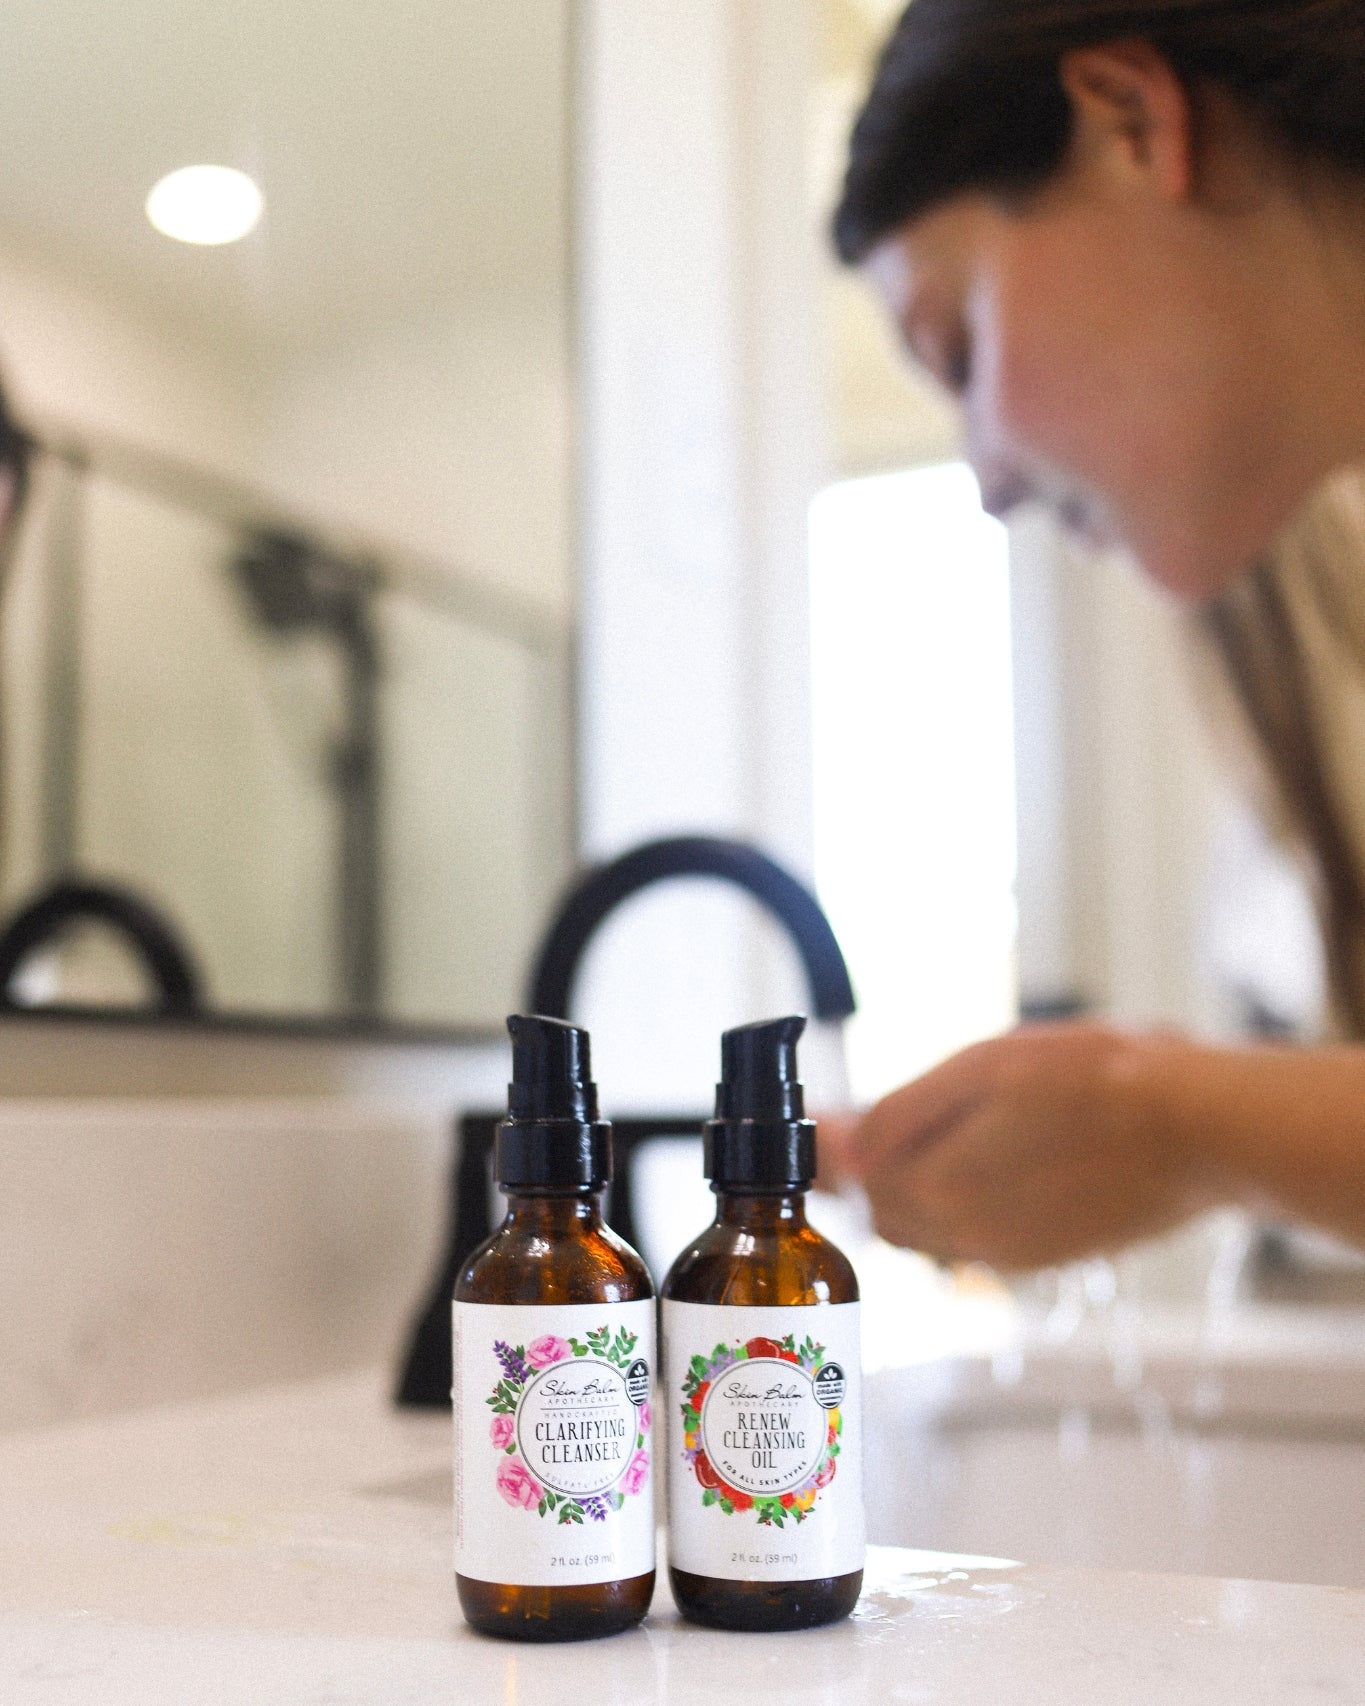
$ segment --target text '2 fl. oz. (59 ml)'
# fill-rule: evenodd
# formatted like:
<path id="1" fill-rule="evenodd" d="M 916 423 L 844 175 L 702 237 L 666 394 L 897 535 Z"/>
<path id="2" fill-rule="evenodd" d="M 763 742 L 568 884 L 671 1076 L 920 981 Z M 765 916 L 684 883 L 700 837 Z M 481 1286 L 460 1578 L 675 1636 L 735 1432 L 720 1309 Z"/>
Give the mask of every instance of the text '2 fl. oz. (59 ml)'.
<path id="1" fill-rule="evenodd" d="M 717 1197 L 716 1220 L 674 1263 L 663 1285 L 663 1390 L 668 1408 L 669 1579 L 683 1615 L 716 1627 L 759 1631 L 798 1628 L 831 1621 L 851 1612 L 860 1591 L 865 1550 L 860 1457 L 861 1411 L 858 1287 L 850 1262 L 805 1221 L 805 1195 L 815 1177 L 815 1129 L 803 1116 L 802 1088 L 796 1077 L 795 1046 L 805 1021 L 793 1017 L 731 1031 L 724 1036 L 715 1119 L 705 1129 L 706 1170 Z"/>
<path id="2" fill-rule="evenodd" d="M 602 1194 L 610 1179 L 610 1127 L 598 1118 L 586 1033 L 551 1019 L 509 1018 L 514 1050 L 508 1119 L 498 1130 L 494 1171 L 509 1200 L 505 1222 L 466 1262 L 452 1304 L 456 1575 L 460 1603 L 468 1621 L 483 1632 L 524 1640 L 566 1640 L 609 1634 L 638 1622 L 648 1610 L 654 1587 L 654 1292 L 644 1263 L 602 1221 Z"/>

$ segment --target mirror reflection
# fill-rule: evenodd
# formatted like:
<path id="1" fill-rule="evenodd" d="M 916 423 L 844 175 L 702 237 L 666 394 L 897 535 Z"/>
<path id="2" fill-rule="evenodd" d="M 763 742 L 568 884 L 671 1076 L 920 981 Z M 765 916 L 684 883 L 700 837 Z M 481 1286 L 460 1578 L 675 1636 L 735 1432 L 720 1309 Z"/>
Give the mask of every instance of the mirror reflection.
<path id="1" fill-rule="evenodd" d="M 394 12 L 366 0 L 209 14 L 143 0 L 112 15 L 81 0 L 9 11 L 0 147 L 25 166 L 0 185 L 0 353 L 9 425 L 0 438 L 0 498 L 6 505 L 1 681 L 0 924 L 77 884 L 144 904 L 183 952 L 208 1013 L 483 1028 L 515 1003 L 534 936 L 569 864 L 569 613 L 571 582 L 566 213 L 567 3 L 507 11 L 483 0 Z M 118 918 L 78 907 L 11 963 L 0 940 L 10 1003 L 166 1003 L 154 969 Z"/>

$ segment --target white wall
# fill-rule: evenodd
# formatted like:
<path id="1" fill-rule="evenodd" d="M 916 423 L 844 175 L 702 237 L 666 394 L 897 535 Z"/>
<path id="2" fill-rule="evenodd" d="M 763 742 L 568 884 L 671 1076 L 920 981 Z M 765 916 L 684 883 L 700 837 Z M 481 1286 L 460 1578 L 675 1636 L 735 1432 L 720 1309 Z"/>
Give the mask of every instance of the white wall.
<path id="1" fill-rule="evenodd" d="M 1205 950 L 1204 917 L 1213 849 L 1228 803 L 1227 785 L 1206 739 L 1178 614 L 1125 563 L 1077 552 L 1046 519 L 1028 516 L 1011 526 L 1019 831 L 1020 984 L 1025 1002 L 1078 998 L 1106 1016 L 1134 1025 L 1175 1024 L 1204 1034 L 1224 1027 L 1227 1016 Z"/>
<path id="2" fill-rule="evenodd" d="M 74 278 L 70 272 L 0 244 L 0 359 L 5 381 L 21 417 L 44 423 L 68 423 L 93 436 L 110 436 L 239 479 L 252 479 L 259 465 L 259 426 L 255 388 L 240 361 L 206 341 L 197 346 L 180 337 L 170 338 L 153 320 Z"/>
<path id="3" fill-rule="evenodd" d="M 189 1106 L 155 1102 L 6 1101 L 0 1108 L 0 1192 L 26 1210 L 8 1221 L 0 1247 L 0 1286 L 8 1302 L 0 1320 L 0 1431 L 378 1364 L 396 1366 L 411 1312 L 440 1252 L 448 1144 L 443 1119 L 350 1103 L 198 1102 Z"/>
<path id="4" fill-rule="evenodd" d="M 0 1286 L 7 1303 L 0 1329 L 0 1431 L 366 1366 L 397 1369 L 414 1311 L 434 1275 L 444 1230 L 452 1121 L 460 1110 L 500 1108 L 509 1066 L 504 1048 L 349 1046 L 203 1032 L 12 1020 L 0 1025 Z"/>
<path id="5" fill-rule="evenodd" d="M 271 369 L 259 466 L 261 483 L 287 504 L 324 519 L 332 530 L 351 529 L 398 547 L 456 565 L 467 576 L 520 599 L 548 620 L 567 620 L 573 603 L 571 405 L 566 255 L 561 258 L 562 291 L 545 288 L 521 300 L 482 300 L 456 305 L 445 320 L 396 323 L 305 361 L 285 362 Z"/>
<path id="6" fill-rule="evenodd" d="M 582 7 L 578 85 L 579 368 L 582 403 L 581 825 L 585 853 L 600 859 L 654 834 L 700 830 L 753 838 L 806 874 L 811 864 L 806 510 L 823 472 L 823 426 L 814 346 L 815 232 L 805 189 L 806 102 L 812 74 L 812 7 L 803 0 L 627 0 L 590 0 Z M 745 902 L 683 885 L 640 900 L 610 924 L 588 965 L 579 1006 L 615 1106 L 698 1106 L 716 1076 L 719 1028 L 806 1000 L 788 954 L 757 927 Z"/>

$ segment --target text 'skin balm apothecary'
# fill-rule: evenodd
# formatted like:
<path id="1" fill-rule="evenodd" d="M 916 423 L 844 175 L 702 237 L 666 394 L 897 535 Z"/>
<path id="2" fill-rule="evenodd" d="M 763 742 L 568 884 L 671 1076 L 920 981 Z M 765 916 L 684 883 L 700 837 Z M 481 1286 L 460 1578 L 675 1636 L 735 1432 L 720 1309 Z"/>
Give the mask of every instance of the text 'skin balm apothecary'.
<path id="1" fill-rule="evenodd" d="M 599 1118 L 586 1032 L 552 1019 L 516 1016 L 507 1020 L 514 1047 L 508 1118 L 498 1129 L 494 1172 L 509 1201 L 504 1223 L 470 1258 L 457 1282 L 453 1305 L 453 1379 L 456 1577 L 466 1620 L 483 1632 L 526 1640 L 565 1640 L 612 1633 L 638 1622 L 648 1610 L 655 1581 L 654 1432 L 652 1397 L 655 1319 L 654 1289 L 642 1260 L 603 1224 L 601 1196 L 611 1177 L 610 1126 Z"/>
<path id="2" fill-rule="evenodd" d="M 814 1124 L 805 1118 L 794 1050 L 805 1020 L 786 1018 L 725 1033 L 715 1118 L 705 1127 L 705 1166 L 718 1200 L 715 1222 L 675 1261 L 662 1287 L 663 1355 L 662 1396 L 667 1407 L 669 1560 L 673 1592 L 683 1615 L 715 1627 L 752 1630 L 799 1628 L 833 1620 L 851 1612 L 860 1591 L 865 1550 L 860 1454 L 861 1418 L 858 1282 L 847 1259 L 805 1221 L 805 1196 L 816 1174 Z"/>

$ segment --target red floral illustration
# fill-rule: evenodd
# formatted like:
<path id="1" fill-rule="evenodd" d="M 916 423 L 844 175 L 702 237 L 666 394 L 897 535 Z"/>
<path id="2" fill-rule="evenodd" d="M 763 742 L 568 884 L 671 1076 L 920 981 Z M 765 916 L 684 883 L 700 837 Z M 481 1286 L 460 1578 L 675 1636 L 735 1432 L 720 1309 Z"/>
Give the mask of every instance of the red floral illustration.
<path id="1" fill-rule="evenodd" d="M 782 1347 L 778 1341 L 765 1337 L 757 1336 L 748 1340 L 745 1345 L 745 1350 L 750 1358 L 759 1358 L 778 1359 L 782 1354 Z"/>
<path id="2" fill-rule="evenodd" d="M 755 1510 L 760 1525 L 782 1528 L 788 1521 L 803 1522 L 813 1511 L 820 1493 L 834 1481 L 841 1449 L 842 1415 L 838 1407 L 829 1411 L 823 1451 L 814 1469 L 800 1486 L 781 1494 L 748 1494 L 724 1482 L 701 1445 L 701 1413 L 711 1384 L 727 1370 L 750 1359 L 779 1360 L 800 1366 L 812 1378 L 824 1364 L 825 1348 L 807 1336 L 798 1347 L 794 1334 L 779 1341 L 766 1336 L 753 1336 L 742 1344 L 718 1344 L 709 1357 L 693 1356 L 682 1386 L 683 1459 L 696 1476 L 705 1506 L 717 1506 L 726 1516 Z"/>
<path id="3" fill-rule="evenodd" d="M 693 1466 L 698 1480 L 704 1488 L 719 1490 L 723 1488 L 723 1483 L 711 1464 L 704 1451 L 698 1450 L 695 1457 Z"/>

